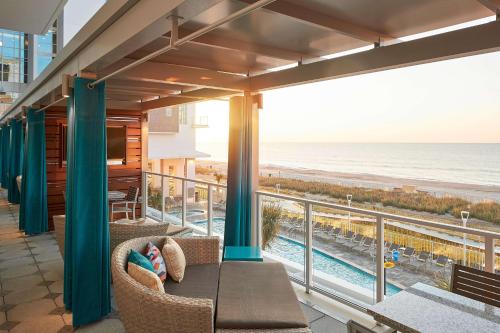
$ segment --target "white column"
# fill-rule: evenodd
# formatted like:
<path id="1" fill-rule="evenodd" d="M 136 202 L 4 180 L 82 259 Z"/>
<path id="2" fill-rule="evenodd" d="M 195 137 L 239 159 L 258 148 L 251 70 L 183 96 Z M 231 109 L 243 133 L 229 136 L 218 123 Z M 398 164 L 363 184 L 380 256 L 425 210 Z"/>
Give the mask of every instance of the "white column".
<path id="1" fill-rule="evenodd" d="M 252 111 L 252 130 L 251 134 L 252 156 L 251 160 L 252 182 L 252 211 L 251 215 L 252 233 L 251 242 L 252 246 L 258 246 L 260 230 L 259 231 L 258 215 L 257 198 L 255 193 L 258 189 L 259 183 L 259 108 L 260 104 L 259 101 L 262 100 L 262 95 L 258 94 L 253 96 L 249 93 L 245 93 L 244 99 L 245 99 L 244 107 Z"/>

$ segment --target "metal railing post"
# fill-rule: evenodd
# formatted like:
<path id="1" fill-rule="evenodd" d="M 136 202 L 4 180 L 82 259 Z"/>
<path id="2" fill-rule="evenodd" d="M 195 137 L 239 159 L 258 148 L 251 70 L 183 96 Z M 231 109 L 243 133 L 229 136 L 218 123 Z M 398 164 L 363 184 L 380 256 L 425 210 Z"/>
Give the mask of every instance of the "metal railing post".
<path id="1" fill-rule="evenodd" d="M 305 221 L 306 225 L 305 226 L 305 234 L 306 238 L 305 241 L 306 245 L 305 250 L 306 251 L 305 256 L 305 279 L 306 293 L 310 293 L 310 290 L 312 286 L 313 270 L 313 261 L 312 252 L 313 254 L 312 248 L 313 238 L 312 240 L 313 232 L 312 219 L 313 217 L 312 204 L 306 202 L 305 207 L 306 218 Z"/>
<path id="2" fill-rule="evenodd" d="M 182 179 L 182 226 L 185 226 L 186 220 L 187 195 L 187 183 L 185 179 Z"/>
<path id="3" fill-rule="evenodd" d="M 485 271 L 493 273 L 495 272 L 495 242 L 493 237 L 487 237 L 489 236 L 485 237 Z"/>
<path id="4" fill-rule="evenodd" d="M 257 246 L 262 249 L 262 198 L 260 194 L 256 193 L 255 192 L 256 198 L 256 208 L 257 228 Z"/>
<path id="5" fill-rule="evenodd" d="M 207 234 L 208 236 L 212 236 L 213 232 L 213 192 L 212 185 L 209 184 L 208 187 L 207 192 L 208 190 L 207 199 Z"/>
<path id="6" fill-rule="evenodd" d="M 161 179 L 161 221 L 164 222 L 165 203 L 164 188 L 164 177 L 162 174 Z"/>
<path id="7" fill-rule="evenodd" d="M 146 215 L 148 197 L 147 184 L 147 172 L 144 171 L 142 174 L 142 195 L 141 212 L 141 216 L 144 220 L 145 219 L 147 214 Z"/>
<path id="8" fill-rule="evenodd" d="M 384 300 L 385 279 L 384 272 L 385 274 L 384 267 L 384 225 L 383 218 L 377 215 L 376 220 L 376 238 L 377 242 L 376 247 L 376 303 L 380 302 Z"/>

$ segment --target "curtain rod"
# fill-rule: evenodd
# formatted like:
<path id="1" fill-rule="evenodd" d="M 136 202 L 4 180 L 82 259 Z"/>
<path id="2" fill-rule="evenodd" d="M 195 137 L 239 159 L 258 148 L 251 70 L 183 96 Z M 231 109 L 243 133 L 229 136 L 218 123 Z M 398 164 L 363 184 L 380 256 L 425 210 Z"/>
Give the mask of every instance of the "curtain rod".
<path id="1" fill-rule="evenodd" d="M 173 43 L 127 65 L 88 84 L 90 88 L 92 88 L 99 83 L 104 81 L 118 74 L 128 70 L 162 54 L 171 50 L 174 50 L 178 47 L 213 30 L 226 23 L 244 16 L 249 13 L 276 1 L 277 0 L 261 0 L 254 3 L 219 20 L 180 39 Z M 176 18 L 173 21 L 173 27 L 176 27 Z M 172 33 L 176 35 L 177 31 Z"/>
<path id="2" fill-rule="evenodd" d="M 34 112 L 40 112 L 47 109 L 48 108 L 62 101 L 63 101 L 69 97 L 67 96 L 63 96 L 63 97 L 55 101 L 36 111 Z"/>

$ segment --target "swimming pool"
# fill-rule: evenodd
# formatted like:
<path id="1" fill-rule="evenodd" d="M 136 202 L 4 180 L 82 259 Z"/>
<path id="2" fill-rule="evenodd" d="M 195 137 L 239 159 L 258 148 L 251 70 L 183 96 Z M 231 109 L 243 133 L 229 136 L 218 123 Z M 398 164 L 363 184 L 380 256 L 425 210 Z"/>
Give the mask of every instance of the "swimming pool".
<path id="1" fill-rule="evenodd" d="M 313 270 L 324 273 L 352 284 L 363 288 L 371 292 L 374 290 L 376 281 L 375 276 L 344 261 L 334 257 L 314 247 L 313 252 Z M 270 245 L 270 249 L 265 251 L 302 266 L 304 265 L 304 254 L 305 248 L 303 244 L 294 240 L 280 236 L 279 235 Z M 223 235 L 225 218 L 213 218 L 213 227 L 214 233 Z M 387 295 L 391 296 L 401 291 L 401 289 L 387 282 L 386 289 Z M 194 222 L 201 227 L 206 228 L 207 220 Z"/>

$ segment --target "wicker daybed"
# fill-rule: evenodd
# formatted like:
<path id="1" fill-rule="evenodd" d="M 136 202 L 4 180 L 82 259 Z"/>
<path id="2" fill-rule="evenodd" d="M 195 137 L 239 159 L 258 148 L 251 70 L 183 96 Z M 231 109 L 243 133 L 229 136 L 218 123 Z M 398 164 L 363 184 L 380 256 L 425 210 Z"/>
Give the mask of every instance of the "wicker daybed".
<path id="1" fill-rule="evenodd" d="M 115 295 L 120 317 L 128 333 L 157 332 L 173 333 L 190 332 L 213 332 L 213 320 L 215 309 L 213 300 L 204 298 L 181 297 L 152 290 L 144 286 L 129 276 L 125 269 L 127 265 L 128 255 L 131 249 L 142 252 L 150 240 L 159 248 L 163 248 L 166 237 L 146 237 L 127 241 L 117 246 L 112 255 L 111 264 Z M 219 264 L 219 239 L 214 237 L 174 238 L 182 249 L 186 258 L 186 265 Z"/>
<path id="2" fill-rule="evenodd" d="M 128 333 L 140 332 L 203 333 L 209 332 L 226 333 L 303 333 L 311 332 L 291 286 L 289 285 L 296 308 L 283 304 L 276 306 L 272 299 L 285 299 L 272 294 L 254 296 L 260 299 L 262 306 L 256 313 L 279 313 L 280 308 L 297 310 L 295 317 L 302 317 L 304 327 L 286 328 L 286 322 L 278 320 L 279 328 L 259 328 L 247 327 L 249 323 L 244 321 L 249 317 L 233 312 L 234 307 L 228 306 L 233 302 L 240 302 L 240 310 L 245 308 L 245 304 L 260 302 L 247 299 L 249 289 L 241 293 L 241 298 L 238 297 L 238 285 L 228 286 L 231 280 L 245 273 L 246 263 L 224 263 L 219 271 L 219 238 L 213 237 L 173 238 L 182 249 L 186 258 L 186 268 L 183 282 L 175 283 L 168 278 L 164 285 L 165 293 L 149 289 L 133 279 L 126 271 L 128 255 L 131 249 L 142 253 L 150 241 L 161 249 L 167 237 L 146 237 L 127 241 L 117 246 L 112 256 L 111 264 L 114 283 L 114 292 L 120 317 Z M 234 329 L 218 327 L 221 318 L 220 312 L 232 307 L 225 315 L 226 324 L 230 321 L 241 323 L 243 328 Z M 285 285 L 290 284 L 288 277 L 277 274 L 284 280 L 274 281 Z M 248 263 L 248 268 L 255 271 L 255 263 Z M 223 283 L 226 293 L 221 293 L 220 283 Z M 223 276 L 224 270 L 232 272 Z M 265 309 L 272 304 L 273 309 Z M 289 314 L 285 318 L 291 318 L 294 316 Z M 269 272 L 269 277 L 272 278 L 273 272 Z M 252 281 L 246 279 L 249 286 Z M 258 321 L 267 319 L 258 317 Z M 219 303 L 224 304 L 219 310 Z M 268 263 L 257 263 L 263 266 Z M 215 277 L 213 269 L 217 269 Z M 273 317 L 267 316 L 268 321 Z M 225 301 L 220 297 L 226 297 Z"/>

